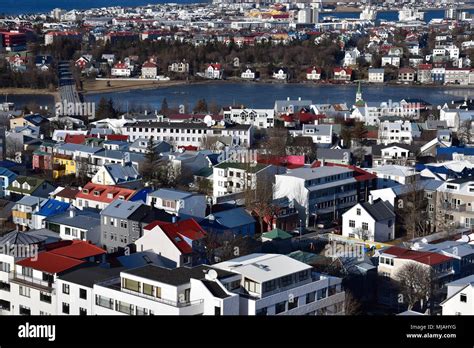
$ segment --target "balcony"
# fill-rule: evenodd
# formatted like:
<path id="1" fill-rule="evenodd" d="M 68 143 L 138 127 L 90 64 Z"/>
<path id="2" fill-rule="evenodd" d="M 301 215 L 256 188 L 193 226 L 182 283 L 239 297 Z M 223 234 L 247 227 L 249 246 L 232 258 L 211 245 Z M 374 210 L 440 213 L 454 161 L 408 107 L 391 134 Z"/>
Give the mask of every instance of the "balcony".
<path id="1" fill-rule="evenodd" d="M 98 285 L 113 289 L 121 292 L 143 298 L 170 306 L 178 308 L 188 307 L 201 304 L 205 301 L 203 299 L 191 301 L 177 301 L 160 298 L 150 295 L 145 294 L 141 292 L 138 292 L 121 287 L 120 277 L 119 278 L 99 283 Z"/>
<path id="2" fill-rule="evenodd" d="M 42 291 L 49 292 L 53 292 L 54 288 L 53 287 L 53 282 L 50 282 L 17 273 L 17 272 L 14 271 L 9 273 L 9 278 L 10 282 L 17 283 L 23 285 L 24 285 L 35 288 Z"/>

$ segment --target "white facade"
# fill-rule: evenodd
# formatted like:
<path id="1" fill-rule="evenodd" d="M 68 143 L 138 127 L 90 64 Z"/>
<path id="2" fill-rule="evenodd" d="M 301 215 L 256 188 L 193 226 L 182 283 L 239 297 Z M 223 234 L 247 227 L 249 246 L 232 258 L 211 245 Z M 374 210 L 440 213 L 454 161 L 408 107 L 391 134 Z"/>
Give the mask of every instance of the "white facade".
<path id="1" fill-rule="evenodd" d="M 377 219 L 372 216 L 368 210 L 366 210 L 362 204 L 357 204 L 342 215 L 342 236 L 375 242 L 386 242 L 395 239 L 395 213 L 392 217 L 385 219 Z"/>
<path id="2" fill-rule="evenodd" d="M 270 128 L 274 126 L 275 113 L 274 109 L 260 109 L 238 108 L 234 108 L 230 107 L 228 110 L 224 110 L 223 115 L 225 120 L 240 124 L 252 125 L 258 129 L 263 128 Z"/>
<path id="3" fill-rule="evenodd" d="M 332 125 L 319 125 L 303 124 L 302 130 L 289 130 L 290 135 L 294 136 L 300 136 L 309 137 L 312 139 L 313 143 L 318 144 L 325 147 L 329 147 L 332 143 L 333 131 Z"/>
<path id="4" fill-rule="evenodd" d="M 379 133 L 377 141 L 378 144 L 401 143 L 407 144 L 411 144 L 415 138 L 421 137 L 421 132 L 417 124 L 411 122 L 407 120 L 402 122 L 401 120 L 392 122 L 388 121 L 381 122 L 379 125 Z"/>
<path id="5" fill-rule="evenodd" d="M 215 137 L 226 136 L 231 137 L 233 141 L 233 145 L 238 145 L 247 147 L 251 145 L 252 141 L 252 126 L 248 125 L 225 125 L 225 122 L 217 124 L 196 123 L 174 122 L 157 122 L 153 123 L 141 122 L 134 122 L 124 125 L 121 133 L 128 136 L 132 142 L 140 138 L 149 139 L 152 135 L 155 141 L 166 141 L 171 143 L 176 146 L 194 146 L 201 148 L 207 137 Z"/>

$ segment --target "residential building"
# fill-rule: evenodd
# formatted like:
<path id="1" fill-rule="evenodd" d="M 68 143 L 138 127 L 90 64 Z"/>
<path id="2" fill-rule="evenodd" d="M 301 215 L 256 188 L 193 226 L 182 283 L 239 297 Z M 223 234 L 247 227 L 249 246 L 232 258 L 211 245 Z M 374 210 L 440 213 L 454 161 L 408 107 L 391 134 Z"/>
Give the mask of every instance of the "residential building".
<path id="1" fill-rule="evenodd" d="M 375 187 L 375 175 L 370 174 L 356 167 L 320 162 L 311 167 L 306 167 L 291 169 L 285 174 L 277 174 L 276 177 L 274 198 L 286 197 L 291 200 L 295 201 L 295 208 L 299 213 L 300 218 L 306 226 L 320 223 L 336 221 L 344 212 L 353 206 L 368 199 L 367 193 L 370 189 Z"/>
<path id="2" fill-rule="evenodd" d="M 272 128 L 274 125 L 275 115 L 275 111 L 272 109 L 256 109 L 229 107 L 223 109 L 223 116 L 224 120 L 225 120 L 239 124 L 251 125 L 258 129 L 264 128 L 262 129 Z"/>
<path id="3" fill-rule="evenodd" d="M 205 261 L 204 238 L 206 237 L 206 233 L 200 225 L 193 219 L 186 219 L 176 222 L 156 221 L 144 227 L 142 236 L 134 242 L 138 251 L 143 251 L 150 250 L 164 258 L 176 267 L 191 266 L 200 264 Z"/>
<path id="4" fill-rule="evenodd" d="M 106 185 L 96 184 L 89 182 L 77 193 L 76 198 L 75 206 L 80 209 L 88 208 L 103 209 L 115 200 L 118 199 L 125 200 L 129 200 L 133 196 L 136 191 L 131 189 L 119 187 L 120 186 L 110 186 Z"/>
<path id="5" fill-rule="evenodd" d="M 359 203 L 357 204 L 342 215 L 342 235 L 346 237 L 359 239 L 364 241 L 381 242 L 386 242 L 395 239 L 395 217 L 396 217 L 393 206 L 388 202 L 379 199 L 374 201 L 370 197 L 369 202 Z"/>
<path id="6" fill-rule="evenodd" d="M 197 217 L 204 217 L 207 206 L 206 198 L 204 195 L 173 189 L 162 188 L 150 193 L 147 196 L 146 203 L 151 206 L 165 211 L 167 213 L 179 216 L 181 215 Z"/>
<path id="7" fill-rule="evenodd" d="M 373 83 L 382 83 L 384 82 L 385 70 L 382 68 L 369 68 L 368 73 L 368 82 Z"/>
<path id="8" fill-rule="evenodd" d="M 312 67 L 307 69 L 306 72 L 306 79 L 309 80 L 316 81 L 321 79 L 322 72 L 321 68 L 315 67 L 314 66 Z"/>

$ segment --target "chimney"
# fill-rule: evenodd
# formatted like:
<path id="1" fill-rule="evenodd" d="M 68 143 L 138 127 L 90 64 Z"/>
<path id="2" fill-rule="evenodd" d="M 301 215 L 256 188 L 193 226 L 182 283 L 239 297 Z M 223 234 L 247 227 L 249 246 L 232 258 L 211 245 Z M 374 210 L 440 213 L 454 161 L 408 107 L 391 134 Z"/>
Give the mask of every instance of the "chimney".
<path id="1" fill-rule="evenodd" d="M 290 97 L 287 97 L 287 101 L 290 101 Z"/>
<path id="2" fill-rule="evenodd" d="M 324 167 L 325 165 L 325 160 L 323 157 L 321 160 L 321 165 L 319 166 Z"/>
<path id="3" fill-rule="evenodd" d="M 174 225 L 177 221 L 177 218 L 174 214 L 174 216 L 172 216 L 172 222 Z"/>
<path id="4" fill-rule="evenodd" d="M 301 97 L 298 97 L 298 101 L 301 101 Z"/>
<path id="5" fill-rule="evenodd" d="M 75 210 L 74 209 L 70 209 L 69 214 L 69 215 L 71 218 L 75 217 Z"/>
<path id="6" fill-rule="evenodd" d="M 371 204 L 372 206 L 373 202 L 373 195 L 369 195 L 369 204 Z"/>

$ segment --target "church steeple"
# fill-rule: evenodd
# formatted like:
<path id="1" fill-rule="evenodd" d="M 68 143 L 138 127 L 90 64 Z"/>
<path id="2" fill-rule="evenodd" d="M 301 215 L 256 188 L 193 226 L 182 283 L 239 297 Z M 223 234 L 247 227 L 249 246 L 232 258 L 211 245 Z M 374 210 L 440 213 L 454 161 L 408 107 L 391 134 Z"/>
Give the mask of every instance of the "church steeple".
<path id="1" fill-rule="evenodd" d="M 361 83 L 359 80 L 358 87 L 356 94 L 355 103 L 356 106 L 365 106 L 365 102 L 362 97 L 361 84 Z"/>

